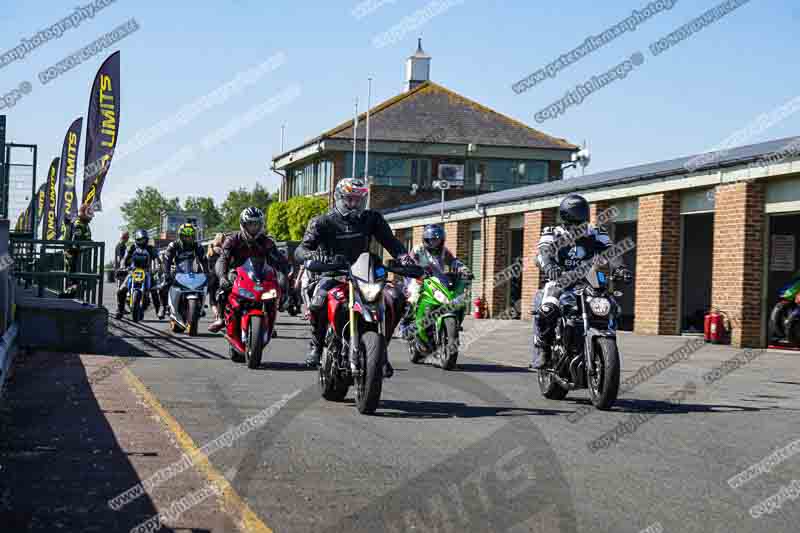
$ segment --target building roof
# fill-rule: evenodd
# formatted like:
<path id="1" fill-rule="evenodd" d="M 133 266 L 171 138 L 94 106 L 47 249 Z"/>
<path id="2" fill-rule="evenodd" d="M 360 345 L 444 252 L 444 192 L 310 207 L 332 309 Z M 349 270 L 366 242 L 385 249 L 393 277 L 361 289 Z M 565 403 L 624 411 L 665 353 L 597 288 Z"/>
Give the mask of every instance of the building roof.
<path id="1" fill-rule="evenodd" d="M 511 189 L 445 202 L 444 211 L 457 211 L 471 208 L 477 203 L 484 206 L 516 202 L 559 195 L 567 193 L 593 190 L 608 186 L 622 185 L 652 179 L 673 177 L 677 178 L 690 173 L 689 168 L 695 167 L 689 162 L 698 163 L 694 171 L 705 171 L 752 162 L 774 153 L 779 152 L 792 142 L 797 142 L 800 137 L 789 137 L 746 146 L 737 147 L 718 152 L 711 152 L 597 173 L 584 176 L 554 181 Z M 386 219 L 392 221 L 438 214 L 441 208 L 440 201 L 427 201 L 403 207 L 381 210 Z"/>
<path id="2" fill-rule="evenodd" d="M 431 142 L 431 132 L 441 132 L 433 142 L 440 143 L 466 144 L 575 151 L 580 148 L 563 139 L 553 137 L 475 102 L 431 81 L 427 81 L 412 89 L 383 102 L 370 109 L 370 141 L 408 142 Z M 326 139 L 353 139 L 353 120 L 351 119 L 295 148 L 272 158 L 277 160 L 294 151 Z M 358 116 L 357 138 L 365 138 L 366 112 Z"/>

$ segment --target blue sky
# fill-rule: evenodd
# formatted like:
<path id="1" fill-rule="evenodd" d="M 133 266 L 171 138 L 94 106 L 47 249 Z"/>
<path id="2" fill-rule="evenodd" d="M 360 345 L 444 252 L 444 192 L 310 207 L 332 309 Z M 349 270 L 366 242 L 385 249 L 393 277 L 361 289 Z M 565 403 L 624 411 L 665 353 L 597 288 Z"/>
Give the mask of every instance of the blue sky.
<path id="1" fill-rule="evenodd" d="M 102 60 L 116 48 L 122 51 L 120 144 L 176 113 L 180 109 L 278 53 L 285 53 L 285 63 L 220 104 L 112 166 L 103 194 L 104 204 L 125 201 L 142 183 L 141 175 L 162 165 L 187 145 L 197 148 L 179 169 L 151 182 L 168 195 L 211 195 L 221 201 L 229 189 L 262 183 L 274 191 L 279 179 L 268 171 L 268 161 L 280 149 L 280 125 L 286 123 L 288 148 L 352 116 L 354 97 L 366 100 L 367 77 L 373 77 L 373 103 L 402 92 L 404 60 L 415 50 L 418 35 L 432 58 L 431 77 L 435 82 L 552 135 L 578 143 L 588 140 L 594 157 L 588 173 L 695 153 L 711 148 L 764 113 L 770 112 L 798 96 L 800 84 L 797 62 L 800 4 L 786 0 L 753 0 L 658 56 L 651 55 L 647 46 L 720 2 L 682 0 L 521 95 L 513 92 L 510 85 L 644 7 L 650 0 L 548 2 L 469 0 L 450 0 L 454 5 L 385 47 L 375 48 L 372 40 L 433 0 L 404 0 L 387 2 L 359 20 L 350 12 L 364 0 L 292 1 L 222 0 L 215 2 L 117 0 L 93 17 L 0 70 L 0 95 L 29 80 L 34 90 L 8 111 L 8 141 L 40 145 L 39 177 L 45 176 L 47 163 L 60 152 L 64 132 L 73 119 L 86 114 L 90 84 Z M 0 12 L 0 54 L 89 2 L 5 1 Z M 638 51 L 644 53 L 645 63 L 554 119 L 538 124 L 534 114 L 565 95 L 566 91 L 611 68 Z M 36 74 L 133 17 L 141 28 L 110 49 L 43 86 Z M 211 149 L 197 149 L 202 138 L 290 87 L 299 88 L 300 94 Z M 95 237 L 115 241 L 122 218 L 113 206 L 96 217 Z M 759 133 L 752 142 L 800 134 L 800 112 Z"/>

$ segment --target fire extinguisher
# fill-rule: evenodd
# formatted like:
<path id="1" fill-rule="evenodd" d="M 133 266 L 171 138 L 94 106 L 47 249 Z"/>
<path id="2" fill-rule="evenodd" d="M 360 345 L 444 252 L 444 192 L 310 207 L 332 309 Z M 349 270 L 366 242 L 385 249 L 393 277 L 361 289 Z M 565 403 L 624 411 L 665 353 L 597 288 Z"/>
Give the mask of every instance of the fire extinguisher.
<path id="1" fill-rule="evenodd" d="M 706 342 L 710 342 L 714 344 L 725 344 L 728 337 L 728 334 L 725 317 L 724 313 L 716 309 L 711 309 L 713 310 L 704 316 L 704 338 Z"/>
<path id="2" fill-rule="evenodd" d="M 476 319 L 484 319 L 484 303 L 481 296 L 479 296 L 474 299 L 473 303 L 474 307 L 473 317 Z"/>

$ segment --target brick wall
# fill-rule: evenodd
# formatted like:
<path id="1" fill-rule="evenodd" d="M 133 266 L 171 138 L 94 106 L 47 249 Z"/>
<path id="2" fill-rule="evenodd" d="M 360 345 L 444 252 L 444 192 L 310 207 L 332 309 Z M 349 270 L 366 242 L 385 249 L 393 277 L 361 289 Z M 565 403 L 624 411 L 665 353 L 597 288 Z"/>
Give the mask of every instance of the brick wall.
<path id="1" fill-rule="evenodd" d="M 607 210 L 611 206 L 610 202 L 606 201 L 601 201 L 590 204 L 590 221 L 593 225 L 597 225 L 597 217 L 598 213 L 602 213 Z M 606 215 L 606 222 L 604 225 L 605 229 L 608 230 L 611 223 L 614 223 L 608 221 L 608 215 Z"/>
<path id="2" fill-rule="evenodd" d="M 730 316 L 733 325 L 732 344 L 738 347 L 761 347 L 762 308 L 761 304 L 762 284 L 764 276 L 763 265 L 764 225 L 765 217 L 764 208 L 764 183 L 748 181 L 716 187 L 712 289 L 712 306 L 717 307 Z"/>
<path id="3" fill-rule="evenodd" d="M 413 228 L 412 241 L 412 247 L 416 247 L 418 245 L 422 243 L 422 238 L 424 226 L 416 226 Z"/>
<path id="4" fill-rule="evenodd" d="M 459 221 L 455 222 L 448 222 L 444 225 L 446 233 L 446 245 L 455 256 L 465 261 L 469 253 L 471 238 L 470 227 L 471 221 Z"/>
<path id="5" fill-rule="evenodd" d="M 528 320 L 532 318 L 529 312 L 532 307 L 533 298 L 536 291 L 544 285 L 545 279 L 536 262 L 538 251 L 538 244 L 543 228 L 555 224 L 556 209 L 552 208 L 538 211 L 527 212 L 524 216 L 523 237 L 523 264 L 522 297 L 521 315 L 523 319 Z"/>
<path id="6" fill-rule="evenodd" d="M 509 305 L 507 294 L 508 288 L 508 282 L 496 287 L 494 280 L 495 275 L 508 266 L 509 258 L 509 216 L 498 216 L 486 218 L 486 233 L 484 237 L 485 269 L 483 278 L 484 294 L 489 315 L 492 318 L 506 310 Z"/>
<path id="7" fill-rule="evenodd" d="M 637 236 L 636 261 L 638 275 L 636 280 L 635 295 L 635 333 L 654 334 L 670 335 L 679 333 L 678 311 L 680 258 L 680 197 L 678 191 L 672 191 L 639 198 L 638 224 L 640 229 Z"/>

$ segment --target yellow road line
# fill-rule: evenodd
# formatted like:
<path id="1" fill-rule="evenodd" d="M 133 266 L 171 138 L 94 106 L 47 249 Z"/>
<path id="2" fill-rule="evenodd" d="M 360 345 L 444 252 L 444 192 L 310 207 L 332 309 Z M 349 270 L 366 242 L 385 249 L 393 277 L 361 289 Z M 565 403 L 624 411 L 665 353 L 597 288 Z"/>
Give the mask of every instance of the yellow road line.
<path id="1" fill-rule="evenodd" d="M 171 433 L 175 436 L 176 440 L 187 456 L 192 458 L 194 466 L 212 483 L 218 487 L 223 494 L 222 508 L 224 512 L 230 516 L 243 533 L 274 533 L 271 529 L 263 522 L 249 506 L 236 492 L 222 473 L 215 468 L 189 435 L 138 378 L 126 367 L 123 371 L 126 381 L 142 398 L 156 414 Z"/>

